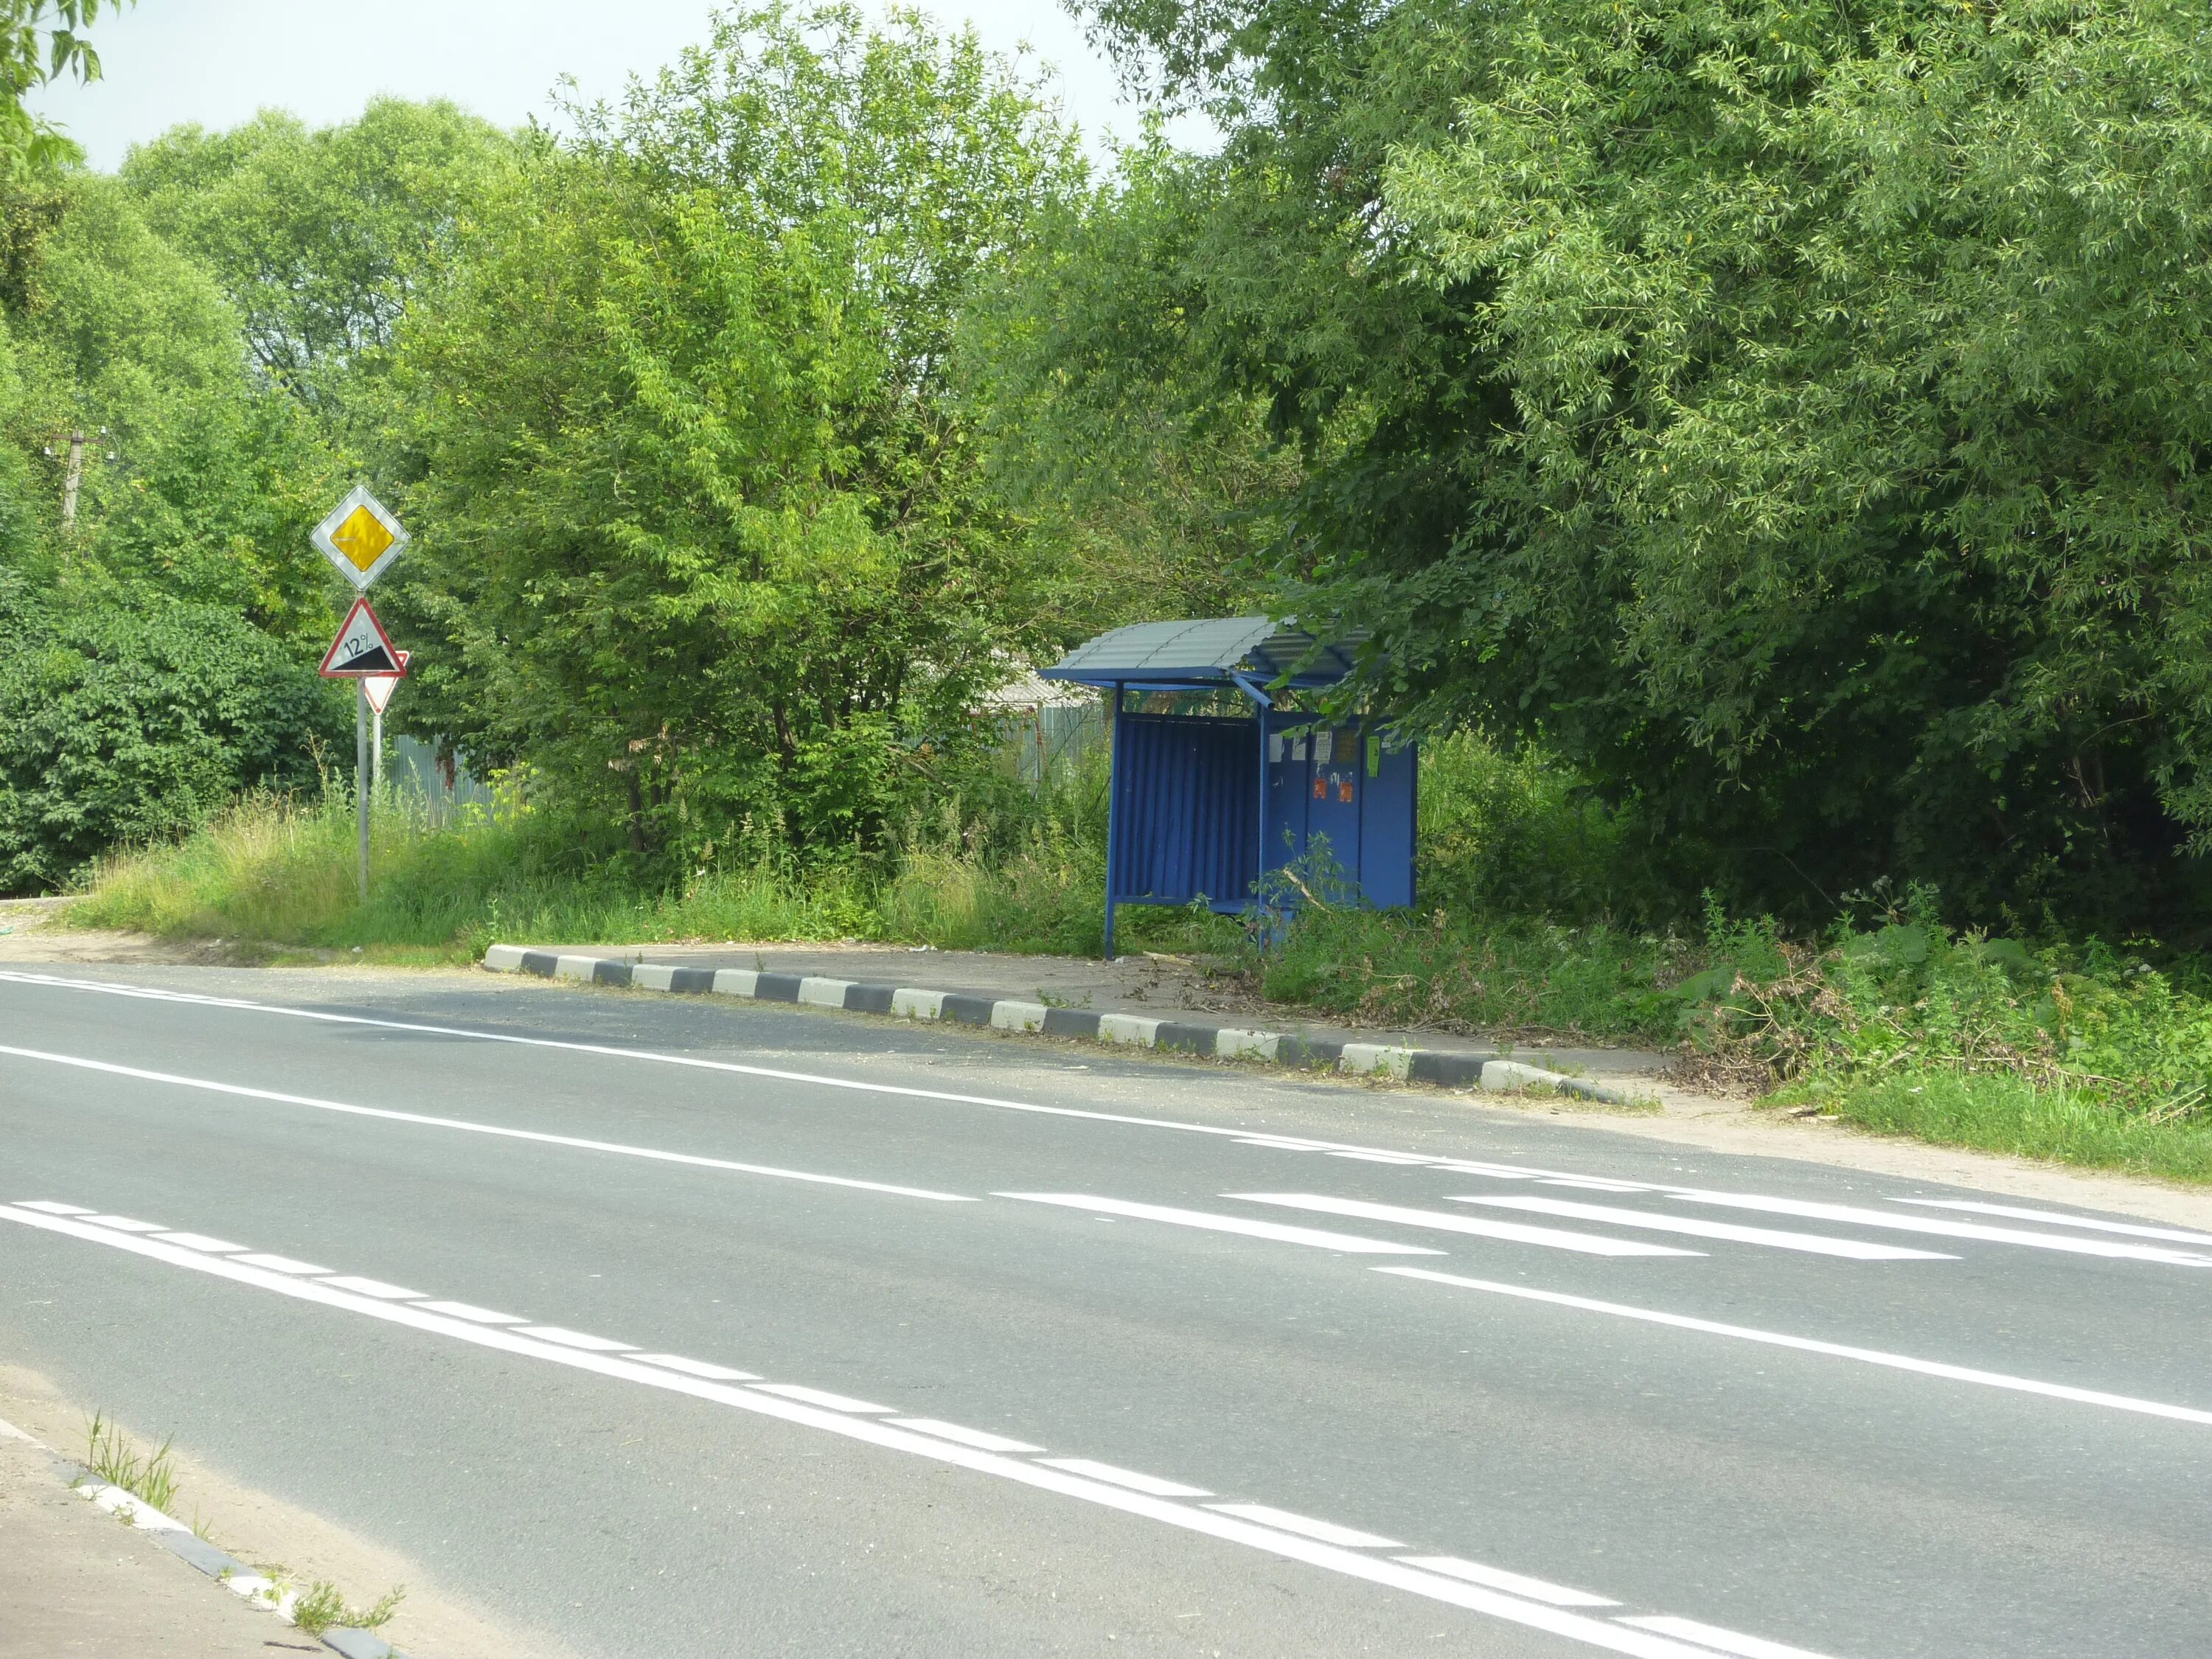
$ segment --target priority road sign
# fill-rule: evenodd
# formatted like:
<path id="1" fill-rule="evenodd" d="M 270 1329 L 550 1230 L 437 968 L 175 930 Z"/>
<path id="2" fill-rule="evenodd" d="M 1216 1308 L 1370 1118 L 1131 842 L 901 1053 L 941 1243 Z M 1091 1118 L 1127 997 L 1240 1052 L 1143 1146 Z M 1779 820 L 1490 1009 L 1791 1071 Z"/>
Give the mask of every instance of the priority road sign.
<path id="1" fill-rule="evenodd" d="M 365 597 L 356 599 L 318 672 L 325 678 L 349 678 L 365 681 L 381 677 L 401 677 L 405 673 L 406 657 L 394 647 Z"/>
<path id="2" fill-rule="evenodd" d="M 388 707 L 392 696 L 410 661 L 410 653 L 401 649 L 395 653 L 401 671 L 400 674 L 379 674 L 362 678 L 361 684 L 373 713 L 380 718 Z"/>
<path id="3" fill-rule="evenodd" d="M 357 590 L 364 592 L 398 556 L 411 539 L 399 520 L 363 486 L 356 486 L 312 534 L 315 544 Z"/>

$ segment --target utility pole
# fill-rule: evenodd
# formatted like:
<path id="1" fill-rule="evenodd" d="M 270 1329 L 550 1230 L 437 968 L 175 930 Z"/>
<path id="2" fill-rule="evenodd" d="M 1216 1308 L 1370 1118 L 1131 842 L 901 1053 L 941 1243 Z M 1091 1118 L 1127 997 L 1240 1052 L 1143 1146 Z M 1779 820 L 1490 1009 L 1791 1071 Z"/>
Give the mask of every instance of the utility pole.
<path id="1" fill-rule="evenodd" d="M 62 508 L 62 524 L 65 530 L 74 527 L 82 479 L 86 437 L 80 430 L 70 434 Z"/>

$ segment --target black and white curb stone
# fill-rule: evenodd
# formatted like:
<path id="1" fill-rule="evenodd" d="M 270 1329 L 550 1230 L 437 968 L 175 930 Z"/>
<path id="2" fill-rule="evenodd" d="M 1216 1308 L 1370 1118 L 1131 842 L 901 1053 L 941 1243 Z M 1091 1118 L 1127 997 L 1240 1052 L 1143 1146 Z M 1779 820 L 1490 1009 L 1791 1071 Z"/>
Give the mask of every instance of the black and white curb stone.
<path id="1" fill-rule="evenodd" d="M 191 1528 L 125 1490 L 103 1482 L 91 1472 L 70 1462 L 4 1419 L 0 1419 L 0 1437 L 27 1443 L 46 1457 L 58 1478 L 79 1495 L 133 1528 L 150 1534 L 155 1541 L 255 1607 L 273 1613 L 290 1623 L 296 1596 L 258 1570 L 198 1537 Z M 325 1629 L 319 1638 L 324 1647 L 349 1659 L 406 1659 L 406 1656 L 370 1631 L 334 1626 Z"/>
<path id="2" fill-rule="evenodd" d="M 1104 1013 L 935 989 L 735 969 L 711 969 L 649 963 L 495 944 L 486 951 L 482 965 L 488 969 L 607 986 L 744 998 L 1185 1052 L 1225 1060 L 1254 1060 L 1458 1088 L 1503 1092 L 1539 1088 L 1616 1105 L 1638 1103 L 1643 1097 L 1618 1085 L 1592 1082 L 1492 1054 L 1321 1038 L 1293 1033 L 1224 1026 L 1119 1012 Z"/>

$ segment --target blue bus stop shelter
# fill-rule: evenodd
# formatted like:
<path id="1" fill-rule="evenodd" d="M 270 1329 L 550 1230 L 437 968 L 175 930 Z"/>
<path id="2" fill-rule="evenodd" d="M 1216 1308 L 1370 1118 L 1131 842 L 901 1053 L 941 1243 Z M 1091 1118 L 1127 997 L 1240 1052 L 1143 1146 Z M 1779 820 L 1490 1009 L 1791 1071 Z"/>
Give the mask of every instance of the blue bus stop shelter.
<path id="1" fill-rule="evenodd" d="M 1184 905 L 1200 899 L 1218 913 L 1251 909 L 1267 872 L 1316 866 L 1321 848 L 1359 901 L 1382 908 L 1413 902 L 1418 771 L 1415 750 L 1386 746 L 1376 716 L 1328 717 L 1297 707 L 1300 696 L 1340 684 L 1353 667 L 1348 653 L 1262 616 L 1137 624 L 1108 632 L 1078 648 L 1042 678 L 1097 687 L 1106 693 L 1110 750 L 1105 955 L 1113 957 L 1115 906 L 1124 903 Z M 1294 904 L 1298 888 L 1284 883 Z"/>

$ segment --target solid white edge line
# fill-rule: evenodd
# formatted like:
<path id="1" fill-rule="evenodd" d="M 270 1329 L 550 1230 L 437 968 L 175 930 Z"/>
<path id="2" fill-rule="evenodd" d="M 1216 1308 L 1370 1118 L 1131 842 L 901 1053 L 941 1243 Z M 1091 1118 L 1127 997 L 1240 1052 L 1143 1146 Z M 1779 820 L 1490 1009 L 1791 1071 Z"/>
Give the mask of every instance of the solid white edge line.
<path id="1" fill-rule="evenodd" d="M 756 1385 L 758 1391 L 842 1413 L 862 1414 L 889 1415 L 896 1409 L 829 1391 L 794 1383 L 761 1382 Z"/>
<path id="2" fill-rule="evenodd" d="M 43 1051 L 0 1045 L 0 1054 L 180 1087 L 341 1114 L 679 1164 L 945 1202 L 972 1202 L 969 1197 L 874 1182 L 806 1172 L 410 1112 L 356 1105 Z"/>
<path id="3" fill-rule="evenodd" d="M 267 1252 L 247 1252 L 234 1258 L 253 1267 L 313 1277 L 325 1277 L 331 1274 L 335 1270 L 277 1254 Z"/>
<path id="4" fill-rule="evenodd" d="M 1973 1201 L 1911 1199 L 1898 1201 L 1925 1206 L 1995 1216 L 2166 1241 L 2212 1246 L 2212 1235 L 2171 1228 L 2117 1222 L 2025 1207 Z"/>
<path id="5" fill-rule="evenodd" d="M 914 1417 L 893 1417 L 887 1419 L 895 1425 L 985 1450 L 1007 1454 L 1024 1455 L 1041 1453 L 1046 1449 L 1006 1437 L 934 1419 Z"/>
<path id="6" fill-rule="evenodd" d="M 639 1353 L 630 1356 L 640 1361 L 708 1380 L 726 1382 L 757 1382 L 761 1380 L 757 1374 L 677 1355 L 663 1353 Z"/>
<path id="7" fill-rule="evenodd" d="M 873 1082 L 645 1049 L 340 1013 L 120 983 L 0 969 L 0 981 L 133 999 L 216 1007 L 311 1021 L 556 1050 L 817 1085 L 831 1089 L 1224 1138 L 1232 1140 L 1273 1139 L 1263 1131 L 1044 1104 L 922 1087 Z M 1499 1166 L 1489 1171 L 1505 1180 L 1576 1174 L 1570 1171 Z M 1315 1140 L 1304 1143 L 1297 1150 L 1395 1152 L 1398 1150 Z M 1483 1174 L 1466 1160 L 1425 1159 L 1440 1164 Z"/>
<path id="8" fill-rule="evenodd" d="M 880 1419 L 842 1415 L 738 1387 L 695 1379 L 621 1357 L 592 1354 L 517 1337 L 512 1332 L 431 1315 L 414 1306 L 349 1296 L 314 1281 L 301 1280 L 52 1217 L 0 1205 L 0 1219 L 89 1242 L 291 1297 L 502 1352 L 687 1395 L 1024 1485 L 1550 1633 L 1635 1659 L 1711 1659 L 1711 1651 L 1346 1550 L 1051 1468 L 890 1426 Z"/>
<path id="9" fill-rule="evenodd" d="M 1413 1255 L 1442 1255 L 1443 1251 L 1322 1230 L 1083 1194 L 997 1192 L 991 1195 L 1106 1214 L 1352 1254 Z"/>
<path id="10" fill-rule="evenodd" d="M 636 1346 L 558 1326 L 544 1324 L 527 1324 L 513 1328 L 519 1334 L 589 1352 L 635 1352 Z"/>
<path id="11" fill-rule="evenodd" d="M 1212 1492 L 1182 1483 L 1085 1457 L 1040 1458 L 1042 1465 L 1158 1498 L 1204 1498 L 1213 1496 Z"/>
<path id="12" fill-rule="evenodd" d="M 89 1207 L 61 1203 L 51 1200 L 17 1200 L 18 1207 L 62 1216 L 89 1216 L 96 1212 Z"/>
<path id="13" fill-rule="evenodd" d="M 1449 1556 L 1401 1556 L 1396 1559 L 1411 1565 L 1562 1607 L 1601 1607 L 1622 1605 L 1615 1600 Z"/>
<path id="14" fill-rule="evenodd" d="M 1205 1505 L 1214 1511 L 1235 1516 L 1294 1534 L 1350 1548 L 1378 1549 L 1405 1549 L 1405 1544 L 1351 1527 L 1310 1517 L 1265 1504 L 1246 1502 L 1216 1502 Z"/>
<path id="15" fill-rule="evenodd" d="M 1499 1221 L 1320 1194 L 1290 1193 L 1224 1193 L 1223 1198 L 1485 1238 L 1547 1247 L 1613 1258 L 1698 1257 L 1705 1252 L 1518 1223 Z"/>
<path id="16" fill-rule="evenodd" d="M 2194 1424 L 2212 1425 L 2212 1412 L 1899 1355 L 1523 1286 L 1477 1279 L 1419 1267 L 1386 1266 L 1372 1271 L 1776 1346 L 1861 1362 L 1903 1371 Z"/>
<path id="17" fill-rule="evenodd" d="M 1673 1615 L 1620 1616 L 1618 1623 L 1695 1642 L 1740 1659 L 1826 1659 L 1825 1655 Z"/>

